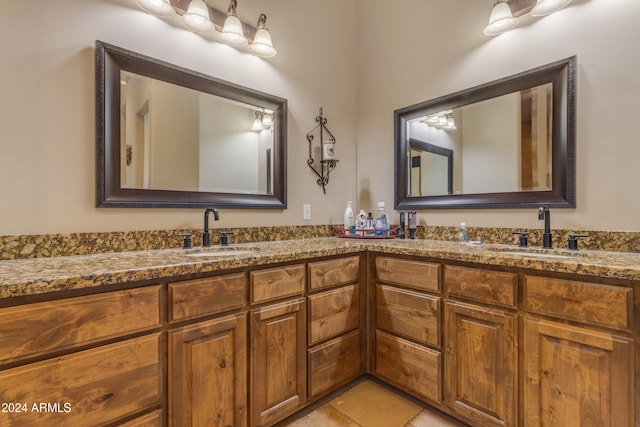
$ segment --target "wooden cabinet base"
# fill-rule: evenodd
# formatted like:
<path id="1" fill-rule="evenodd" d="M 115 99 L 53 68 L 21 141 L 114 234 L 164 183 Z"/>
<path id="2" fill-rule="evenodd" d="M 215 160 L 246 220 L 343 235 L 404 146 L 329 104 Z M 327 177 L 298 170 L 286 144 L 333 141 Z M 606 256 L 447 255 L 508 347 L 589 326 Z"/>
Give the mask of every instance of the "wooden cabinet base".
<path id="1" fill-rule="evenodd" d="M 630 427 L 634 425 L 634 408 L 633 377 L 632 340 L 601 331 L 526 317 L 524 343 L 527 350 L 524 355 L 526 376 L 524 390 L 524 425 L 528 427 L 547 426 L 589 426 Z"/>
<path id="2" fill-rule="evenodd" d="M 110 423 L 161 404 L 161 368 L 159 364 L 160 338 L 159 333 L 71 354 L 7 370 L 0 372 L 0 402 L 24 404 L 23 410 L 0 414 L 0 426 L 40 427 L 64 426 L 91 427 Z"/>
<path id="3" fill-rule="evenodd" d="M 236 426 L 247 426 L 246 365 L 246 315 L 242 313 L 191 325 L 169 332 L 169 408 L 170 426 L 176 427 L 199 426 L 215 427 Z"/>
<path id="4" fill-rule="evenodd" d="M 302 408 L 306 400 L 306 306 L 304 298 L 255 309 L 251 311 L 251 343 L 250 366 L 251 375 L 250 392 L 251 409 L 250 418 L 250 426 L 271 425 Z"/>
<path id="5" fill-rule="evenodd" d="M 517 318 L 515 314 L 468 304 L 447 301 L 445 307 L 445 328 L 448 334 L 445 349 L 445 366 L 446 404 L 456 413 L 482 426 L 515 426 L 517 422 L 517 351 L 516 330 Z"/>
<path id="6" fill-rule="evenodd" d="M 441 402 L 441 357 L 440 353 L 414 343 L 378 330 L 376 334 L 376 351 L 375 374 L 381 378 L 411 394 L 437 402 Z"/>
<path id="7" fill-rule="evenodd" d="M 354 379 L 363 373 L 361 358 L 361 335 L 359 329 L 311 349 L 308 351 L 309 385 L 310 397 L 315 398 L 334 390 Z"/>

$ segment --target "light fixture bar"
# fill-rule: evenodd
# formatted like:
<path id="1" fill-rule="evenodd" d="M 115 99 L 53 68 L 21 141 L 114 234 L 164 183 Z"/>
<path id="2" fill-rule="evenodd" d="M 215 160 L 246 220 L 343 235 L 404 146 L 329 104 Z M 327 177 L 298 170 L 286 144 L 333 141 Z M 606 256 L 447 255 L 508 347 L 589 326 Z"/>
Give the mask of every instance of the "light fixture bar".
<path id="1" fill-rule="evenodd" d="M 210 17 L 217 31 L 222 31 L 225 21 L 227 17 L 227 13 L 216 9 L 207 4 Z M 178 15 L 184 15 L 187 11 L 191 0 L 169 0 Z M 251 42 L 253 41 L 257 29 L 251 25 L 242 22 L 243 32 L 246 38 Z"/>

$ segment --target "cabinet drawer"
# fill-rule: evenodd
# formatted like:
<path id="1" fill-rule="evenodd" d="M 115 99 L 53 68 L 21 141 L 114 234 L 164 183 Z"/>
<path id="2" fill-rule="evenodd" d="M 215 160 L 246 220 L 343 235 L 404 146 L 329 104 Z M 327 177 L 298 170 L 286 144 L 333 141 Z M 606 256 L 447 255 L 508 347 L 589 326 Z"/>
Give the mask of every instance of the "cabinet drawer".
<path id="1" fill-rule="evenodd" d="M 338 259 L 311 263 L 308 266 L 310 281 L 310 289 L 314 290 L 338 285 L 352 283 L 358 280 L 359 266 L 359 256 L 353 256 L 351 257 Z"/>
<path id="2" fill-rule="evenodd" d="M 448 295 L 456 296 L 482 302 L 510 307 L 516 307 L 517 299 L 517 274 L 480 269 L 463 267 L 445 266 L 444 281 Z"/>
<path id="3" fill-rule="evenodd" d="M 250 273 L 251 281 L 251 303 L 257 303 L 274 300 L 280 298 L 297 295 L 301 295 L 304 291 L 305 285 L 305 265 L 297 265 L 296 266 L 284 267 L 254 271 Z"/>
<path id="4" fill-rule="evenodd" d="M 120 427 L 162 427 L 162 410 L 158 410 L 140 417 L 134 419 L 126 423 L 120 425 Z"/>
<path id="5" fill-rule="evenodd" d="M 385 282 L 397 284 L 421 290 L 435 291 L 439 291 L 439 276 L 440 266 L 437 264 L 385 257 L 377 257 L 375 261 L 376 267 L 376 272 L 378 279 Z"/>
<path id="6" fill-rule="evenodd" d="M 376 285 L 376 327 L 417 341 L 421 343 L 436 346 L 440 346 L 440 298 L 426 295 L 385 285 Z"/>
<path id="7" fill-rule="evenodd" d="M 441 354 L 437 352 L 398 337 L 376 330 L 376 363 L 375 372 L 378 376 L 408 392 L 441 403 Z"/>
<path id="8" fill-rule="evenodd" d="M 151 329 L 160 326 L 160 285 L 133 289 L 31 304 L 0 309 L 0 364 L 39 356 L 50 352 L 66 350 L 75 347 Z"/>
<path id="9" fill-rule="evenodd" d="M 344 333 L 359 327 L 360 320 L 359 285 L 350 285 L 341 288 L 309 296 L 309 317 L 310 321 L 309 330 L 309 345 L 313 345 L 319 342 Z"/>
<path id="10" fill-rule="evenodd" d="M 633 296 L 631 288 L 620 287 L 600 284 L 526 275 L 524 283 L 524 304 L 527 311 L 593 324 L 597 324 L 627 330 L 631 329 Z"/>
<path id="11" fill-rule="evenodd" d="M 64 413 L 50 412 L 4 413 L 0 419 L 2 425 L 41 426 L 67 425 L 76 427 L 95 426 L 97 420 L 105 424 L 161 404 L 161 373 L 159 333 L 84 351 L 15 368 L 0 372 L 0 402 L 27 402 L 31 405 L 36 402 L 57 403 Z"/>
<path id="12" fill-rule="evenodd" d="M 246 273 L 241 273 L 170 283 L 168 287 L 170 321 L 177 321 L 194 318 L 242 307 L 245 305 L 246 285 Z"/>
<path id="13" fill-rule="evenodd" d="M 308 361 L 310 380 L 310 389 L 311 397 L 316 397 L 329 392 L 347 383 L 361 374 L 362 370 L 361 357 L 361 338 L 360 331 L 357 330 L 350 333 L 313 348 L 308 351 Z"/>

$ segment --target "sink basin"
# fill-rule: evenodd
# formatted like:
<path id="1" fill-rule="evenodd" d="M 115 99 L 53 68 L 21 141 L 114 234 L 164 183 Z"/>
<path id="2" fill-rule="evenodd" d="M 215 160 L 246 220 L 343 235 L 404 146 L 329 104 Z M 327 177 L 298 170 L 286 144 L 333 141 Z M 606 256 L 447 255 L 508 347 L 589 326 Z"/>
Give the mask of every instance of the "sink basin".
<path id="1" fill-rule="evenodd" d="M 561 258 L 568 259 L 581 256 L 580 252 L 574 252 L 566 250 L 558 249 L 529 248 L 528 248 L 499 247 L 501 248 L 488 248 L 491 251 L 508 255 L 513 255 L 543 258 Z"/>
<path id="2" fill-rule="evenodd" d="M 218 257 L 228 257 L 248 255 L 257 253 L 256 251 L 251 249 L 226 248 L 220 247 L 216 247 L 214 248 L 203 248 L 192 250 L 186 254 L 186 256 L 193 257 L 211 258 Z"/>

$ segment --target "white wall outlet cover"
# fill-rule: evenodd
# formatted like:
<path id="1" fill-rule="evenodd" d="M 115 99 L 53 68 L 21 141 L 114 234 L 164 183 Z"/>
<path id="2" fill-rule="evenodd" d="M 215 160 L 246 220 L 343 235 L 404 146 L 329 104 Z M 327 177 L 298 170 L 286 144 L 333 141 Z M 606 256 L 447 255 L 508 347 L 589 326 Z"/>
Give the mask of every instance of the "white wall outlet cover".
<path id="1" fill-rule="evenodd" d="M 309 204 L 303 204 L 303 219 L 306 220 L 310 220 L 311 218 L 311 205 Z"/>

